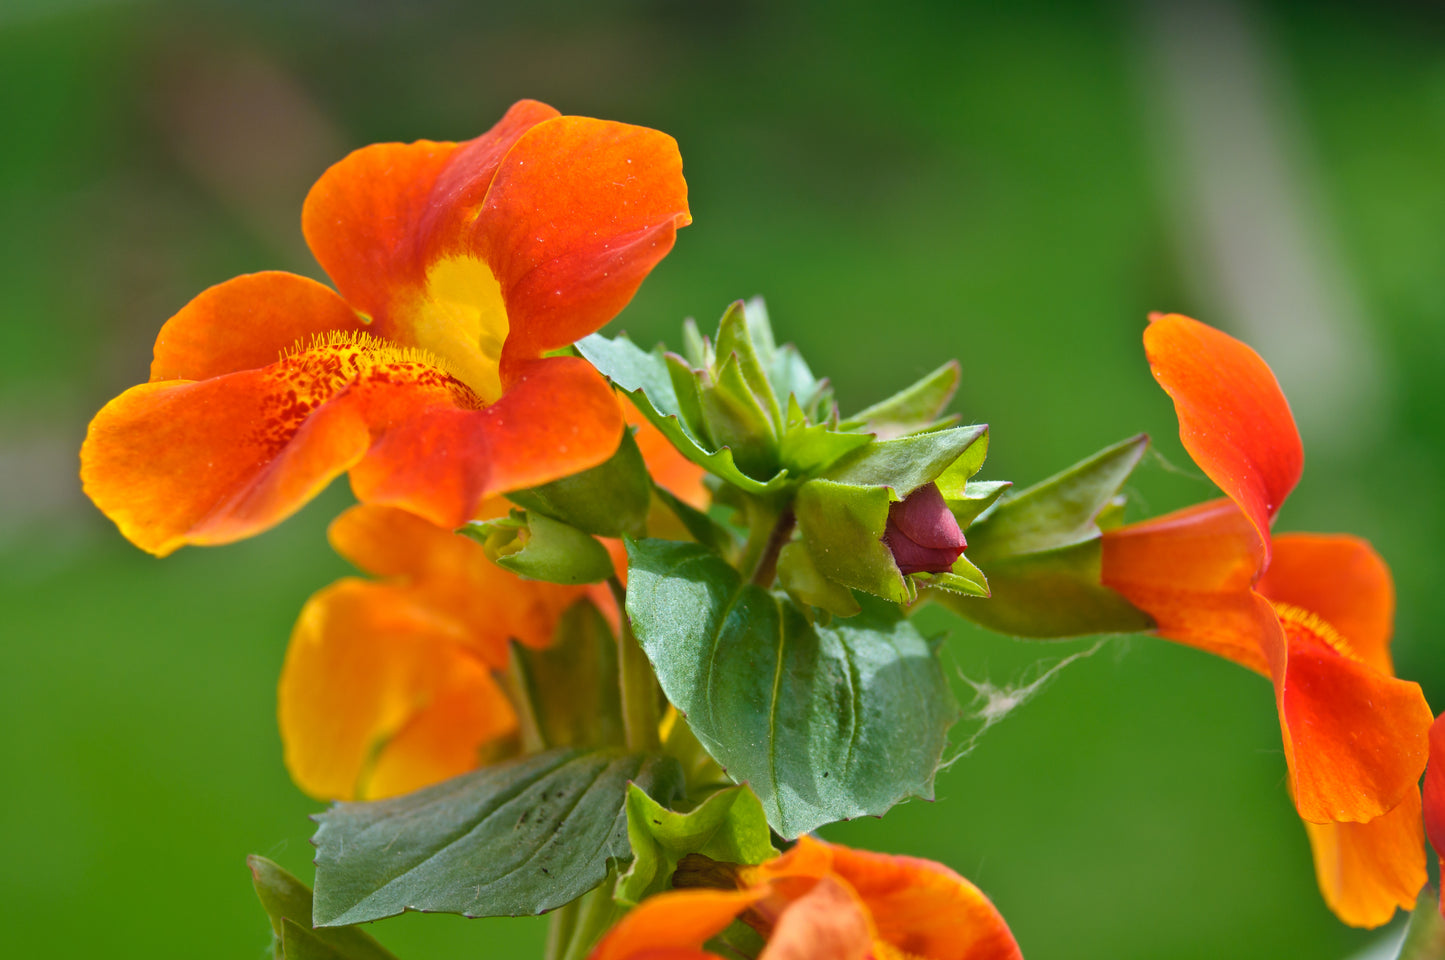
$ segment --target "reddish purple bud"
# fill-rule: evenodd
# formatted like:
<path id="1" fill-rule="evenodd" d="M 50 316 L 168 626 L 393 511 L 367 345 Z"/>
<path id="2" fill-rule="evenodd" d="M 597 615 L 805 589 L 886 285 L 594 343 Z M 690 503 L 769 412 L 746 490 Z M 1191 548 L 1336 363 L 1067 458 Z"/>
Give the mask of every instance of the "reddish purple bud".
<path id="1" fill-rule="evenodd" d="M 903 574 L 948 572 L 966 547 L 965 537 L 935 484 L 930 483 L 918 489 L 901 501 L 891 504 L 883 540 L 888 547 Z"/>

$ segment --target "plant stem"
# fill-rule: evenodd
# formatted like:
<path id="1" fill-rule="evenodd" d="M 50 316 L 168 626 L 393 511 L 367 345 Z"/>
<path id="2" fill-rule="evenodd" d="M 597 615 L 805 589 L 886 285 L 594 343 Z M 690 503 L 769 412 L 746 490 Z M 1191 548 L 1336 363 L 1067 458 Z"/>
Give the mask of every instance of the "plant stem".
<path id="1" fill-rule="evenodd" d="M 576 927 L 581 900 L 579 899 L 552 911 L 549 915 L 549 927 L 543 956 L 545 960 L 563 960 L 570 944 Z"/>
<path id="2" fill-rule="evenodd" d="M 765 589 L 770 588 L 776 576 L 777 563 L 781 550 L 789 541 L 796 523 L 796 516 L 791 506 L 787 506 L 778 516 L 771 530 L 764 550 L 753 572 L 751 579 L 752 583 Z"/>
<path id="3" fill-rule="evenodd" d="M 619 580 L 614 576 L 607 581 L 619 609 L 620 629 L 617 644 L 621 707 L 626 745 L 629 750 L 654 753 L 659 747 L 659 689 L 655 674 L 631 627 L 626 611 L 626 592 Z"/>
<path id="4" fill-rule="evenodd" d="M 564 952 L 559 955 L 558 960 L 584 960 L 597 940 L 612 924 L 622 910 L 611 896 L 616 877 L 615 872 L 609 871 L 608 875 L 600 885 L 568 906 L 576 908 L 575 919 L 569 931 L 569 941 Z"/>

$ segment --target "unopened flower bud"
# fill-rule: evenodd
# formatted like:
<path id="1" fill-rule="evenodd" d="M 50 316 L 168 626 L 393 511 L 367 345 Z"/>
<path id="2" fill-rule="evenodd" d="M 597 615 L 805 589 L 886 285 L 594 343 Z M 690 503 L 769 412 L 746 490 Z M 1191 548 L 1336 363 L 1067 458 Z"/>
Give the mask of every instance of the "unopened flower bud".
<path id="1" fill-rule="evenodd" d="M 902 574 L 948 572 L 966 547 L 966 540 L 957 522 L 936 485 L 929 483 L 919 488 L 902 500 L 891 504 L 883 538 Z"/>

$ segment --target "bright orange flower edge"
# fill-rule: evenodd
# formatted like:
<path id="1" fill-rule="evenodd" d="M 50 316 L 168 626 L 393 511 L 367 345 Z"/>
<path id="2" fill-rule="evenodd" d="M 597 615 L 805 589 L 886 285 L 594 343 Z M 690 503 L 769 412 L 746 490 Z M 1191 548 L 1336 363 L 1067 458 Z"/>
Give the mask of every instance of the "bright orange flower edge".
<path id="1" fill-rule="evenodd" d="M 308 197 L 302 221 L 310 245 L 344 296 L 299 276 L 277 272 L 243 276 L 205 291 L 166 324 L 158 339 L 149 383 L 128 390 L 96 415 L 82 449 L 82 482 L 87 493 L 133 543 L 161 556 L 185 544 L 220 544 L 252 535 L 288 517 L 338 475 L 350 471 L 354 490 L 363 501 L 398 506 L 453 528 L 471 517 L 485 497 L 562 477 L 600 463 L 615 450 L 624 423 L 612 390 L 579 358 L 541 356 L 598 328 L 623 307 L 690 218 L 676 143 L 656 130 L 561 115 L 545 105 L 523 100 L 490 132 L 466 144 L 382 144 L 356 151 L 326 172 Z"/>
<path id="2" fill-rule="evenodd" d="M 1237 340 L 1188 318 L 1172 315 L 1154 317 L 1144 337 L 1152 370 L 1175 402 L 1186 447 L 1196 461 L 1231 497 L 1105 533 L 1102 581 L 1155 618 L 1159 635 L 1233 660 L 1270 678 L 1274 684 L 1294 800 L 1310 834 L 1321 892 L 1342 921 L 1358 926 L 1378 926 L 1391 918 L 1397 905 L 1410 908 L 1425 877 L 1416 785 L 1426 755 L 1425 730 L 1432 717 L 1418 685 L 1395 679 L 1388 650 L 1395 596 L 1385 562 L 1360 538 L 1304 534 L 1272 536 L 1268 524 L 1297 481 L 1302 460 L 1297 430 L 1273 375 L 1258 355 Z"/>
<path id="3" fill-rule="evenodd" d="M 687 889 L 665 892 L 647 900 L 622 919 L 599 943 L 588 960 L 643 960 L 657 956 L 704 958 L 715 956 L 703 950 L 705 942 L 740 917 L 766 935 L 768 942 L 759 960 L 832 960 L 846 958 L 882 960 L 1014 960 L 1022 954 L 997 909 L 972 883 L 934 861 L 854 850 L 803 836 L 789 853 L 759 866 L 734 868 L 737 890 Z"/>

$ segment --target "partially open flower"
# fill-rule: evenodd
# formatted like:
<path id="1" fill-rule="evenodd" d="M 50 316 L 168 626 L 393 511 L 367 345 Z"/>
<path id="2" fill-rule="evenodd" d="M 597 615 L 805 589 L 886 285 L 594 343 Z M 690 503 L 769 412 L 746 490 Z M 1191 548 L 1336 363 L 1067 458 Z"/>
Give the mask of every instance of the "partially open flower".
<path id="1" fill-rule="evenodd" d="M 948 572 L 966 547 L 965 537 L 936 484 L 928 483 L 891 505 L 883 538 L 903 574 Z"/>

